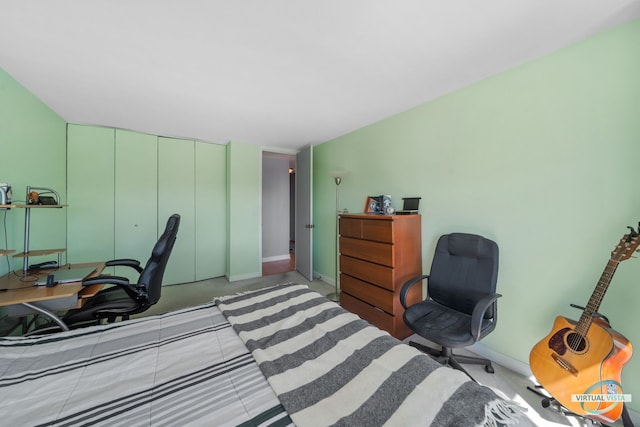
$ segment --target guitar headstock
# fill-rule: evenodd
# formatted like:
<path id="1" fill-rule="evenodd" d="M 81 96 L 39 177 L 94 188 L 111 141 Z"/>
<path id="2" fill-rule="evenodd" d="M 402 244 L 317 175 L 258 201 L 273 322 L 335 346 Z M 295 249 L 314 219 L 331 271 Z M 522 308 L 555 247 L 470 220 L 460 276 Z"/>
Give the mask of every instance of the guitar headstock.
<path id="1" fill-rule="evenodd" d="M 629 233 L 624 235 L 616 247 L 611 254 L 611 259 L 617 261 L 621 261 L 629 259 L 632 255 L 638 248 L 640 245 L 640 234 L 633 227 L 629 227 Z M 640 232 L 640 222 L 638 229 Z"/>

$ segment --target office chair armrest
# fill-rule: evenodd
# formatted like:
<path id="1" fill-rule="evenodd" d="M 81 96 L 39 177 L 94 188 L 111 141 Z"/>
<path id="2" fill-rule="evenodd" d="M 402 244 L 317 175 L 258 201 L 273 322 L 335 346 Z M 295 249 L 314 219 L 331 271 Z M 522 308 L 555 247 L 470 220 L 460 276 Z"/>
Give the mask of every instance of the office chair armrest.
<path id="1" fill-rule="evenodd" d="M 82 281 L 83 286 L 95 285 L 100 284 L 104 285 L 108 284 L 117 286 L 125 291 L 127 295 L 136 300 L 149 298 L 146 291 L 142 286 L 135 287 L 131 285 L 128 278 L 119 276 L 101 275 L 95 277 L 87 278 Z"/>
<path id="2" fill-rule="evenodd" d="M 489 294 L 484 297 L 477 302 L 472 313 L 471 326 L 471 332 L 475 342 L 479 340 L 482 325 L 482 321 L 487 310 L 496 300 L 503 295 L 495 293 L 493 294 Z M 494 314 L 493 322 L 497 320 L 497 310 Z"/>
<path id="3" fill-rule="evenodd" d="M 421 283 L 424 279 L 428 279 L 430 275 L 423 275 L 418 277 L 411 279 L 405 283 L 401 289 L 400 294 L 400 300 L 401 304 L 405 310 L 408 308 L 406 301 L 406 297 L 410 289 L 417 283 Z"/>
<path id="4" fill-rule="evenodd" d="M 144 270 L 143 269 L 140 265 L 140 261 L 133 259 L 118 259 L 114 260 L 106 261 L 105 266 L 123 266 L 130 267 L 134 269 L 139 273 L 140 273 Z"/>
<path id="5" fill-rule="evenodd" d="M 85 286 L 101 284 L 111 284 L 121 286 L 129 286 L 129 279 L 125 277 L 108 275 L 98 275 L 98 276 L 86 278 L 82 280 L 82 285 Z"/>

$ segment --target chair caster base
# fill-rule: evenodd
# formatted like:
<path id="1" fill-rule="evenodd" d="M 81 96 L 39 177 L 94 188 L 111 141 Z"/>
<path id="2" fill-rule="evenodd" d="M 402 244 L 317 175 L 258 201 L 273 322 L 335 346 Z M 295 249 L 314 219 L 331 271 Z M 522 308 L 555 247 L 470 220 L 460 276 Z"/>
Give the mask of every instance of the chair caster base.
<path id="1" fill-rule="evenodd" d="M 467 374 L 472 380 L 476 381 L 461 365 L 461 363 L 480 364 L 484 365 L 484 368 L 487 373 L 494 374 L 495 372 L 490 360 L 482 358 L 459 355 L 453 355 L 451 348 L 443 348 L 439 351 L 424 345 L 411 341 L 409 345 L 429 355 L 441 364 L 448 365 Z"/>

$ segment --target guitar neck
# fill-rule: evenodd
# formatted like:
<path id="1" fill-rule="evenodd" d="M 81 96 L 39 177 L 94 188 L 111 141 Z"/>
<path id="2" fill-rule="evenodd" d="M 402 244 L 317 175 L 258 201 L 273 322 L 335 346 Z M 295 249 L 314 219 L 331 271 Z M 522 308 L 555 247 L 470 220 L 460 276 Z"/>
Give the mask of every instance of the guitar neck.
<path id="1" fill-rule="evenodd" d="M 601 303 L 619 263 L 619 260 L 610 259 L 601 276 L 596 287 L 593 292 L 586 307 L 581 316 L 575 330 L 580 336 L 586 336 L 593 320 L 593 316 L 598 312 Z"/>

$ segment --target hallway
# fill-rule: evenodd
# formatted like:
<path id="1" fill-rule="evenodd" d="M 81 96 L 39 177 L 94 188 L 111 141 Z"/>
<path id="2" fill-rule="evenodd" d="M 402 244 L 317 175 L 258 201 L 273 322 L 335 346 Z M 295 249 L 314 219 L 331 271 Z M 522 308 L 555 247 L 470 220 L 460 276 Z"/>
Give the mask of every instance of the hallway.
<path id="1" fill-rule="evenodd" d="M 286 259 L 277 261 L 266 262 L 262 263 L 262 275 L 264 276 L 283 273 L 295 270 L 295 255 L 294 251 L 290 251 L 290 259 Z"/>

